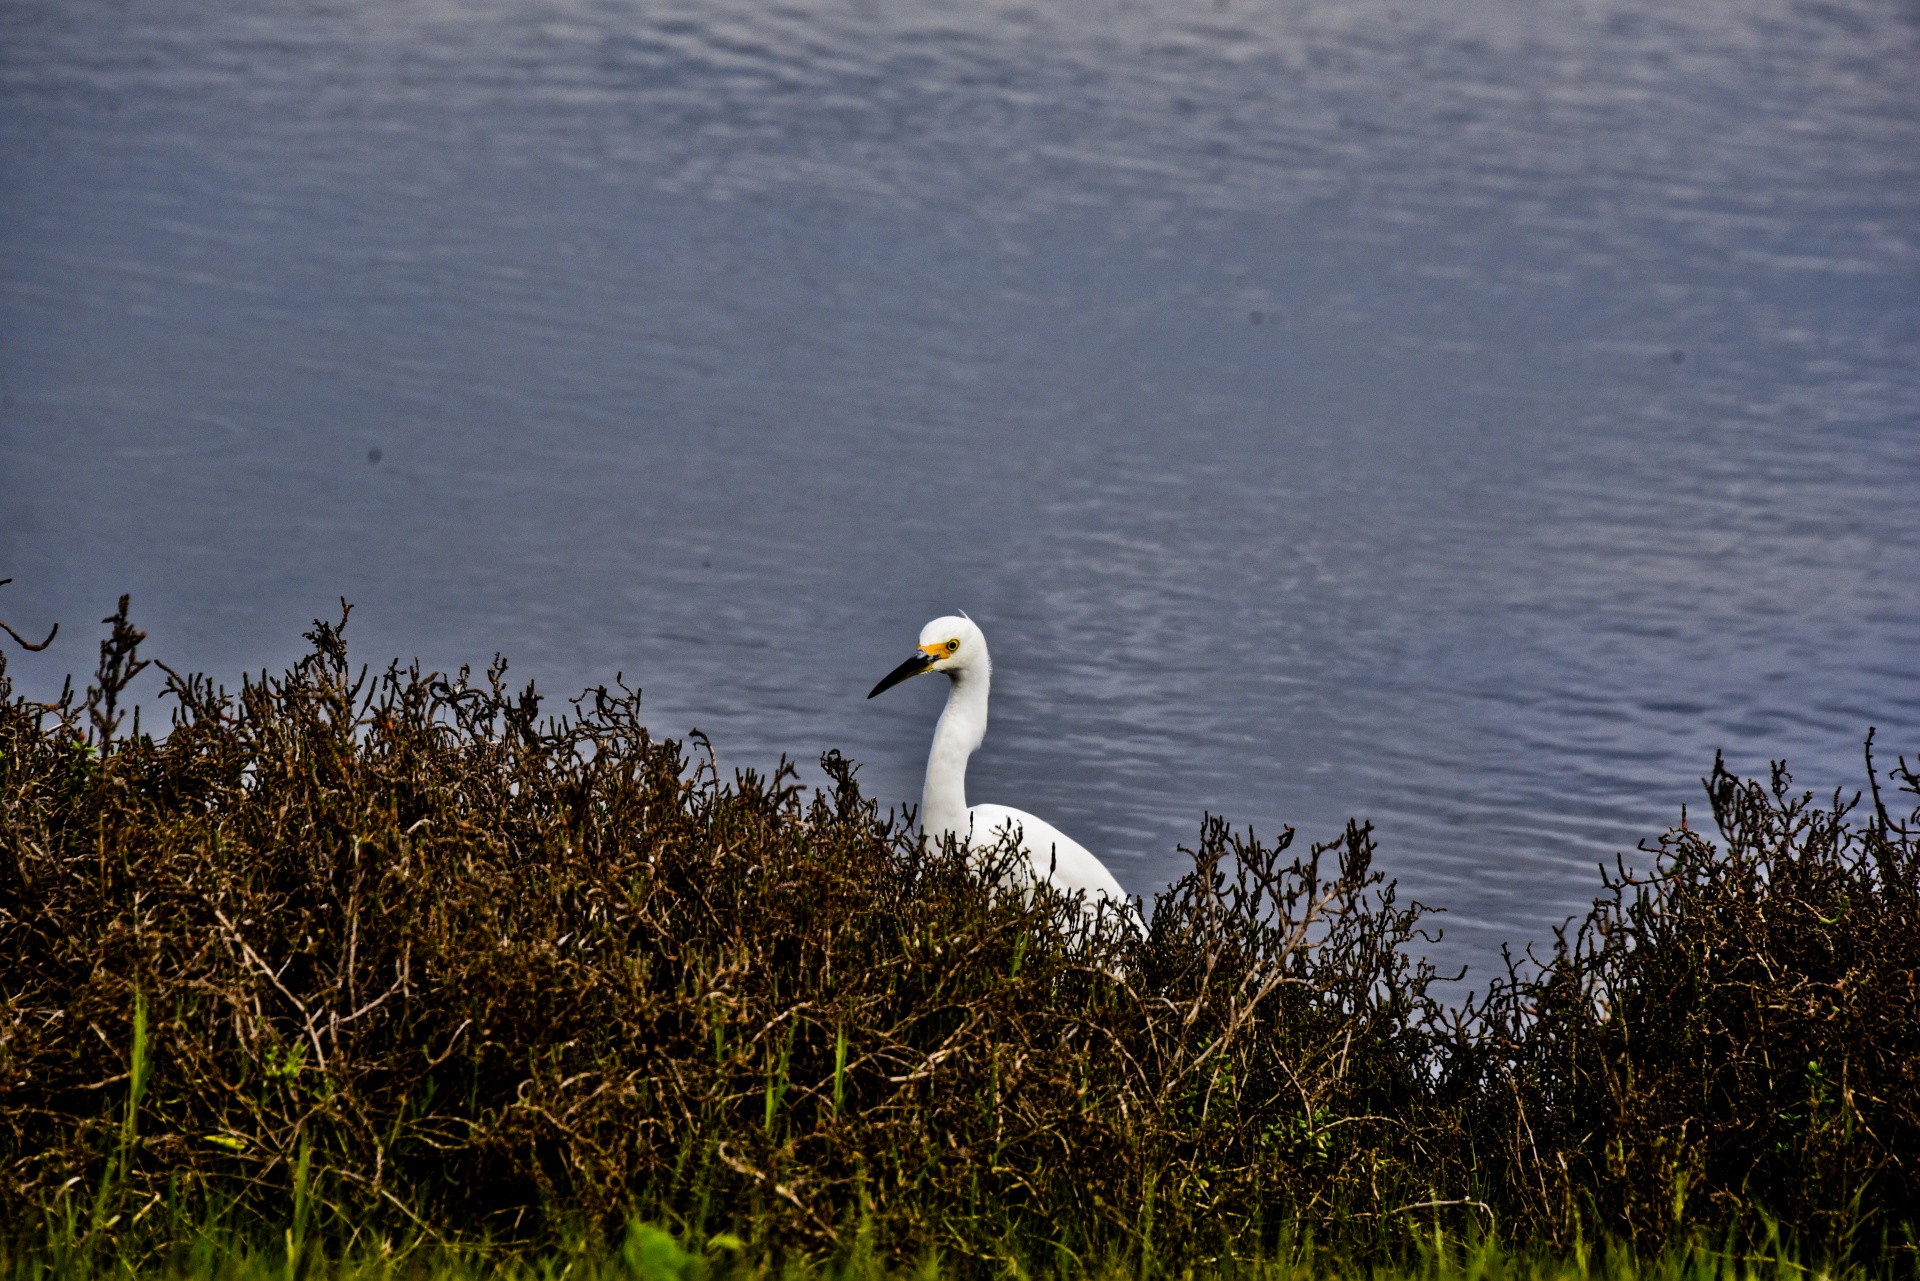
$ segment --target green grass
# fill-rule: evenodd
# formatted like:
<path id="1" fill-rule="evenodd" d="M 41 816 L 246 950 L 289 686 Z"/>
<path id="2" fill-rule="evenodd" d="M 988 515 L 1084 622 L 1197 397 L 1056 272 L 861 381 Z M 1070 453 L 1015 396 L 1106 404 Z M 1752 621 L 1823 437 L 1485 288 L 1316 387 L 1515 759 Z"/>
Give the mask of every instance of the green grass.
<path id="1" fill-rule="evenodd" d="M 90 1253 L 74 1247 L 0 1249 L 0 1278 L 7 1280 L 149 1278 L 161 1281 L 555 1281 L 903 1281 L 928 1281 L 956 1275 L 1073 1281 L 1144 1281 L 1165 1276 L 1183 1281 L 1318 1281 L 1322 1278 L 1367 1278 L 1371 1281 L 1814 1281 L 1875 1274 L 1858 1268 L 1835 1272 L 1807 1267 L 1774 1237 L 1742 1250 L 1693 1238 L 1647 1254 L 1618 1243 L 1559 1252 L 1512 1247 L 1490 1237 L 1413 1233 L 1391 1257 L 1359 1258 L 1320 1247 L 1309 1237 L 1284 1234 L 1264 1252 L 1189 1258 L 1172 1267 L 1142 1266 L 1141 1258 L 1117 1252 L 1091 1261 L 1007 1252 L 956 1261 L 931 1251 L 910 1259 L 884 1256 L 858 1237 L 845 1249 L 820 1254 L 778 1249 L 722 1232 L 697 1240 L 636 1220 L 616 1242 L 579 1242 L 532 1251 L 428 1242 L 366 1244 L 335 1255 L 297 1249 L 289 1232 L 285 1242 L 260 1246 L 195 1232 L 144 1253 Z"/>

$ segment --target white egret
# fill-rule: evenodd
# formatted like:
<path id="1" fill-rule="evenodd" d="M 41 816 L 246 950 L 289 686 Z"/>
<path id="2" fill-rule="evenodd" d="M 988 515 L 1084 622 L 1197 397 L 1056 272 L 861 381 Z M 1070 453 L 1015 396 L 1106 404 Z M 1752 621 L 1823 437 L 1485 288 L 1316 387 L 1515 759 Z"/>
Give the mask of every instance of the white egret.
<path id="1" fill-rule="evenodd" d="M 935 619 L 922 629 L 917 652 L 882 679 L 869 694 L 869 698 L 922 673 L 937 672 L 950 678 L 949 694 L 935 732 L 925 776 L 920 819 L 927 837 L 936 842 L 947 836 L 979 849 L 991 848 L 1010 835 L 1016 838 L 1033 882 L 1047 882 L 1068 896 L 1083 894 L 1082 905 L 1089 918 L 1097 913 L 1103 899 L 1126 921 L 1137 928 L 1137 916 L 1125 891 L 1096 856 L 1047 822 L 1015 808 L 993 804 L 967 805 L 964 780 L 969 758 L 982 743 L 987 725 L 991 664 L 983 632 L 970 618 L 951 616 Z"/>

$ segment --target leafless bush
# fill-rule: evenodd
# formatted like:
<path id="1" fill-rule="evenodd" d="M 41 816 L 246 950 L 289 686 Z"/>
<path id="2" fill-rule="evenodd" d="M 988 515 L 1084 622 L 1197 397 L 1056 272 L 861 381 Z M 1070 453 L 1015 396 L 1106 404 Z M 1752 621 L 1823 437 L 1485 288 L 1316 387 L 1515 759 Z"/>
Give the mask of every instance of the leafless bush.
<path id="1" fill-rule="evenodd" d="M 1462 1168 L 1455 1114 L 1434 1104 L 1442 1035 L 1427 968 L 1406 960 L 1425 909 L 1397 906 L 1360 825 L 1300 858 L 1208 819 L 1189 873 L 1158 899 L 1144 940 L 1117 926 L 1085 933 L 1075 903 L 996 892 L 997 868 L 912 838 L 910 824 L 862 796 L 848 761 L 825 757 L 831 788 L 808 795 L 787 769 L 720 780 L 708 754 L 648 735 L 635 691 L 597 688 L 551 718 L 532 688 L 511 692 L 498 659 L 480 680 L 392 666 L 377 675 L 350 666 L 340 623 L 315 625 L 311 653 L 280 678 L 247 680 L 236 693 L 166 670 L 171 731 L 117 735 L 126 683 L 142 664 L 123 600 L 88 694 L 39 705 L 13 696 L 0 664 L 0 1207 L 15 1223 L 50 1214 L 86 1232 L 121 1231 L 155 1213 L 331 1232 L 404 1231 L 525 1239 L 647 1215 L 826 1247 L 864 1223 L 896 1248 L 983 1254 L 1015 1236 L 1072 1253 L 1190 1247 L 1291 1219 L 1378 1225 Z"/>
<path id="2" fill-rule="evenodd" d="M 1873 808 L 1862 825 L 1850 821 L 1858 801 L 1796 793 L 1782 763 L 1765 783 L 1738 778 L 1718 760 L 1705 783 L 1719 839 L 1684 823 L 1651 847 L 1653 870 L 1638 876 L 1618 868 L 1589 916 L 1535 973 L 1512 969 L 1478 1011 L 1479 1097 L 1470 1126 L 1507 1174 L 1491 1186 L 1510 1218 L 1540 1224 L 1564 1241 L 1584 1228 L 1655 1241 L 1694 1232 L 1782 1225 L 1826 1257 L 1880 1256 L 1889 1248 L 1912 1252 L 1920 1183 L 1920 809 L 1903 819 L 1890 812 L 1873 763 L 1869 736 L 1867 766 Z M 1920 780 L 1902 758 L 1893 782 L 1920 800 Z"/>

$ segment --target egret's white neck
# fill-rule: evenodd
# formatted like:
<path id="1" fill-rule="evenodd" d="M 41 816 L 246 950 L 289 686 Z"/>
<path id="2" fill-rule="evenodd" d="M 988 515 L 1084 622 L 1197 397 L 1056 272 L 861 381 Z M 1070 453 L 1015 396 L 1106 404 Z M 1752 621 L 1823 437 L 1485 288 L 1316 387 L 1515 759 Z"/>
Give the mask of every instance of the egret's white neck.
<path id="1" fill-rule="evenodd" d="M 952 672 L 950 693 L 936 729 L 926 771 L 920 819 L 927 836 L 936 841 L 949 832 L 964 840 L 969 837 L 965 777 L 969 758 L 983 740 L 987 724 L 990 669 L 984 661 Z"/>

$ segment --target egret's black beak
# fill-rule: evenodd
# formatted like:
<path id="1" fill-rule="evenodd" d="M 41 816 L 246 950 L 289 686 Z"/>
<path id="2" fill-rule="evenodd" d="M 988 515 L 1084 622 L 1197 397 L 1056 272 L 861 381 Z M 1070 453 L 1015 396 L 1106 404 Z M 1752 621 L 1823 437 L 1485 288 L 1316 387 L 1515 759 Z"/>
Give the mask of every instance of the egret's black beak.
<path id="1" fill-rule="evenodd" d="M 872 689 L 867 697 L 871 699 L 886 690 L 924 672 L 937 660 L 931 655 L 922 652 L 914 655 L 895 668 Z"/>

